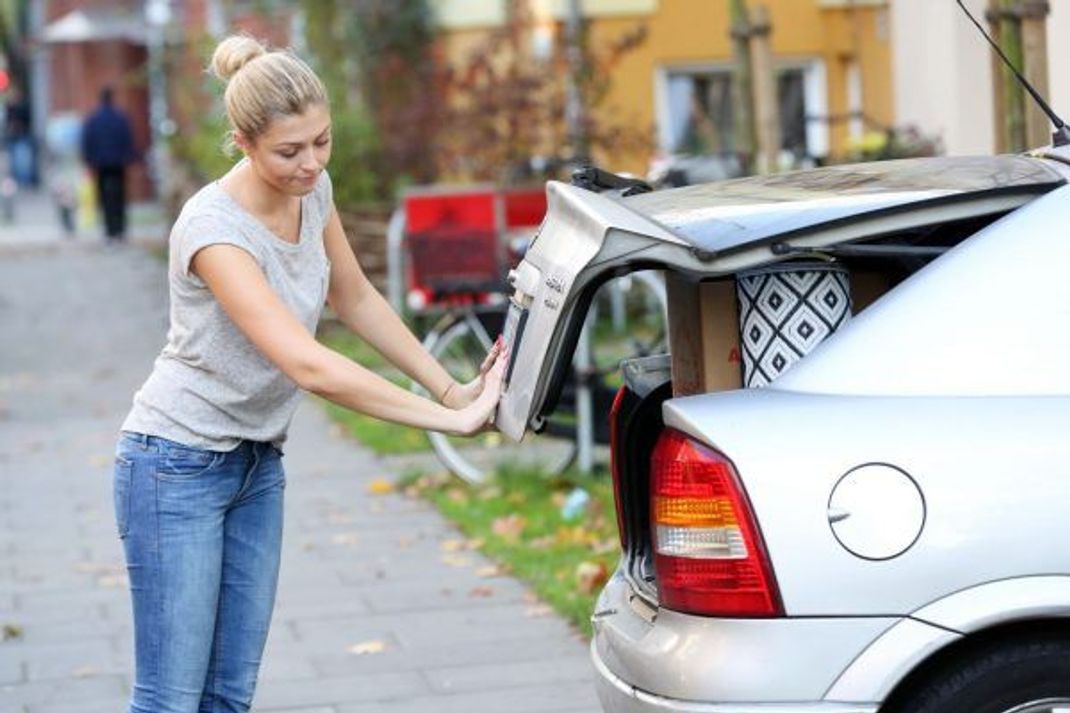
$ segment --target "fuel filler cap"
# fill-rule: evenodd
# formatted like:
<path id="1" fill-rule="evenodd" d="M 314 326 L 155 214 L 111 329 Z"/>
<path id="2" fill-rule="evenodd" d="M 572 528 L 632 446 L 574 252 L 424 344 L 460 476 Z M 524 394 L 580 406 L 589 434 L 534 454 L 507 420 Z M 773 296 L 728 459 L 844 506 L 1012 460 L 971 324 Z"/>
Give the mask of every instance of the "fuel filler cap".
<path id="1" fill-rule="evenodd" d="M 841 477 L 831 493 L 828 509 L 828 518 L 833 535 L 844 548 L 858 557 L 873 560 L 884 560 L 896 557 L 907 551 L 919 537 L 924 526 L 926 511 L 924 498 L 916 482 L 903 470 L 887 464 L 868 464 L 854 468 Z"/>

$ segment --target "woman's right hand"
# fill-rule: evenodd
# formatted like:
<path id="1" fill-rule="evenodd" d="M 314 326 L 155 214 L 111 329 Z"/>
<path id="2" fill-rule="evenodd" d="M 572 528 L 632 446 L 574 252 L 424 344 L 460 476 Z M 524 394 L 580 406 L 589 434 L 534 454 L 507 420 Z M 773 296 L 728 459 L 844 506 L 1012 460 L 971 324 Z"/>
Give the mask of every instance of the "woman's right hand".
<path id="1" fill-rule="evenodd" d="M 470 436 L 485 430 L 490 426 L 496 408 L 501 396 L 502 382 L 507 361 L 507 354 L 502 350 L 496 356 L 492 364 L 482 377 L 483 381 L 482 388 L 477 398 L 465 407 L 457 410 L 458 420 L 456 431 L 456 435 Z"/>

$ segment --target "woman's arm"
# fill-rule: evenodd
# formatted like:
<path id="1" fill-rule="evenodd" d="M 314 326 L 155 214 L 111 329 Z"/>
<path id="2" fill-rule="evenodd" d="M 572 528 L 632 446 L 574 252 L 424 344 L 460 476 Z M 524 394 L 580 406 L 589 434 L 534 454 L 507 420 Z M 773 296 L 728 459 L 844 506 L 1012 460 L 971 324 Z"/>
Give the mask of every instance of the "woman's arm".
<path id="1" fill-rule="evenodd" d="M 332 215 L 324 234 L 326 251 L 332 264 L 328 297 L 328 302 L 343 323 L 408 376 L 422 385 L 437 399 L 442 400 L 448 389 L 450 397 L 444 401 L 448 404 L 466 404 L 479 394 L 478 384 L 473 383 L 472 395 L 462 394 L 462 388 L 428 352 L 364 274 L 346 239 L 337 210 L 332 210 Z"/>
<path id="2" fill-rule="evenodd" d="M 317 342 L 272 290 L 255 260 L 242 249 L 227 244 L 216 244 L 200 249 L 192 259 L 191 268 L 207 285 L 229 317 L 262 354 L 302 388 L 348 408 L 396 423 L 454 434 L 469 435 L 485 427 L 498 400 L 502 368 L 500 359 L 488 375 L 486 387 L 477 400 L 460 410 L 450 409 L 403 389 Z"/>

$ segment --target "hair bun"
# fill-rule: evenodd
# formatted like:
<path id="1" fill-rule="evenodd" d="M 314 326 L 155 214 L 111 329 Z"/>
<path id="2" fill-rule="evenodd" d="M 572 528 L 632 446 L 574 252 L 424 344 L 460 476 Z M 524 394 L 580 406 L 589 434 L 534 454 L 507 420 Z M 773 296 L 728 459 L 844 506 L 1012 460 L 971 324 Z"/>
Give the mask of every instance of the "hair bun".
<path id="1" fill-rule="evenodd" d="M 250 61 L 267 53 L 266 47 L 254 38 L 246 35 L 233 35 L 222 40 L 213 53 L 210 66 L 212 72 L 221 80 L 227 81 L 239 70 Z"/>

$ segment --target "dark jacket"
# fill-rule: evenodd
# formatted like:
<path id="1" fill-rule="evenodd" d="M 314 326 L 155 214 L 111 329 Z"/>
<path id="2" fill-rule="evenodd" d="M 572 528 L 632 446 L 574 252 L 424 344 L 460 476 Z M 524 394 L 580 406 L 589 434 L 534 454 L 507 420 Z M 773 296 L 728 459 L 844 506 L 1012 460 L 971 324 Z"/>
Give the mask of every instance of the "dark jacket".
<path id="1" fill-rule="evenodd" d="M 134 159 L 133 139 L 129 121 L 125 114 L 110 104 L 103 104 L 88 117 L 83 128 L 82 141 L 82 150 L 83 158 L 88 165 L 94 168 L 111 168 L 124 166 Z"/>

